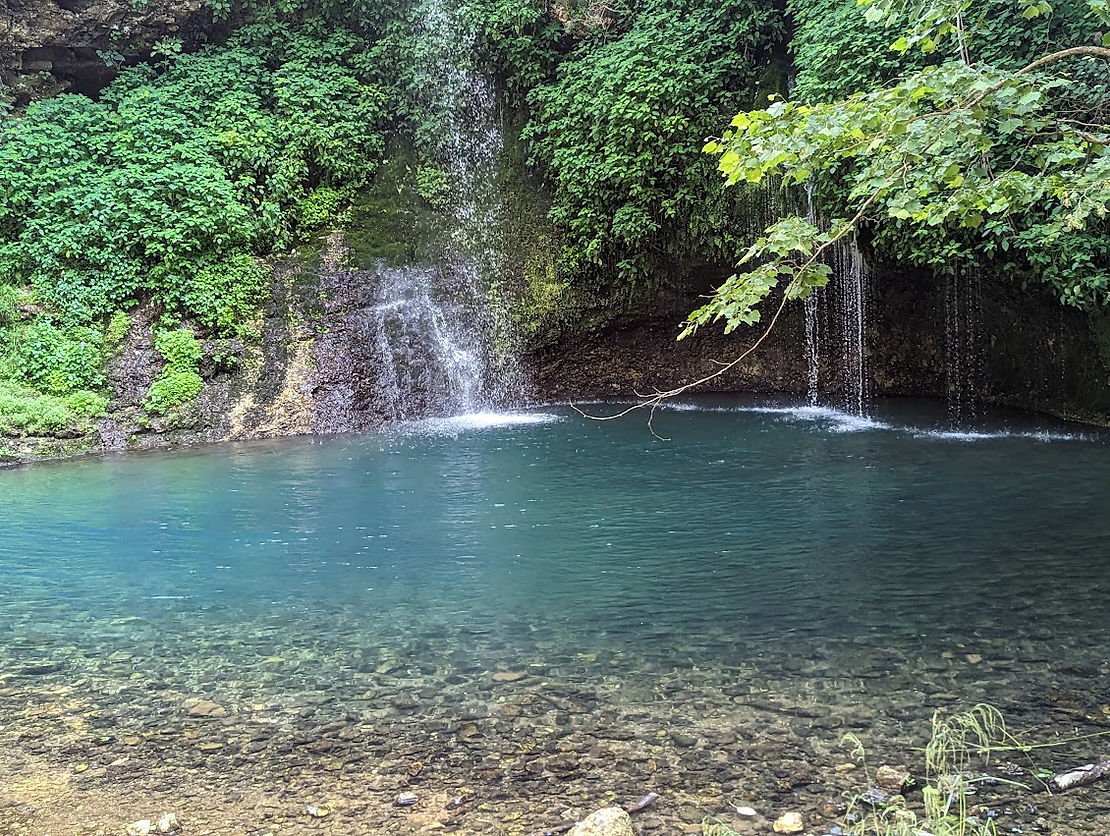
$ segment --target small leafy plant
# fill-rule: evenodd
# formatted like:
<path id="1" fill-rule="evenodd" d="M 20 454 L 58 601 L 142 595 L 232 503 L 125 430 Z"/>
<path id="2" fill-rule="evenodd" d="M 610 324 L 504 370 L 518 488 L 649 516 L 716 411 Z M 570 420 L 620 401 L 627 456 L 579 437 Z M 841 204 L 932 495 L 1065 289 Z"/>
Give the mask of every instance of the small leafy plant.
<path id="1" fill-rule="evenodd" d="M 184 328 L 157 333 L 155 340 L 155 347 L 167 363 L 158 378 L 151 384 L 143 405 L 150 414 L 164 415 L 195 398 L 203 388 L 203 379 L 199 376 L 198 368 L 202 353 L 201 345 L 192 332 Z"/>

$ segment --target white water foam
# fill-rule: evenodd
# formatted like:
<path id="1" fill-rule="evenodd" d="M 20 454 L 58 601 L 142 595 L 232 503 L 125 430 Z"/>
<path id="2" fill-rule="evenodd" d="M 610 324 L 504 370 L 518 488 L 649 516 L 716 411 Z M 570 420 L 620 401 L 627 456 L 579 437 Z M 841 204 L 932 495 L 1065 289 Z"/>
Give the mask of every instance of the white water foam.
<path id="1" fill-rule="evenodd" d="M 1026 439 L 1045 443 L 1072 441 L 1082 442 L 1095 440 L 1090 434 L 1043 430 L 955 430 L 931 429 L 887 422 L 867 416 L 857 415 L 830 407 L 802 405 L 798 406 L 779 406 L 765 405 L 749 406 L 705 405 L 687 401 L 678 401 L 659 404 L 657 409 L 680 412 L 746 413 L 778 416 L 784 421 L 812 423 L 831 433 L 848 433 L 872 431 L 883 431 L 908 434 L 917 438 L 964 442 L 974 442 L 1004 439 Z M 637 401 L 593 401 L 591 405 L 633 404 Z"/>
<path id="2" fill-rule="evenodd" d="M 532 412 L 523 413 L 513 412 L 472 412 L 445 418 L 431 418 L 398 425 L 397 429 L 406 434 L 429 435 L 447 435 L 454 436 L 466 432 L 508 427 L 545 424 L 557 422 L 564 420 L 563 416 L 550 413 Z"/>
<path id="3" fill-rule="evenodd" d="M 739 412 L 762 413 L 782 416 L 784 420 L 819 423 L 826 424 L 825 428 L 831 432 L 842 433 L 896 429 L 891 425 L 864 415 L 858 415 L 827 407 L 806 405 L 795 407 L 740 407 L 733 410 Z"/>
<path id="4" fill-rule="evenodd" d="M 927 430 L 907 427 L 903 430 L 912 433 L 915 437 L 964 442 L 975 442 L 987 440 L 1006 439 L 1028 439 L 1046 443 L 1061 441 L 1091 441 L 1090 437 L 1081 433 L 1065 433 L 1046 431 L 1015 431 L 1005 430 L 993 431 L 971 430 Z"/>

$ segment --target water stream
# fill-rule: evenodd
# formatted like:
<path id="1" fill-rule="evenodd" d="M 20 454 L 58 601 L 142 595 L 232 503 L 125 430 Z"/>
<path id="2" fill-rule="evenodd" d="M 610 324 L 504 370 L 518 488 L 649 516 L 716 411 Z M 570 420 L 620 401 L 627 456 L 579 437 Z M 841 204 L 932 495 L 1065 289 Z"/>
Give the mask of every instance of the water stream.
<path id="1" fill-rule="evenodd" d="M 855 237 L 843 238 L 831 245 L 822 259 L 832 270 L 829 284 L 807 296 L 804 305 L 805 326 L 804 349 L 806 358 L 808 402 L 813 407 L 823 401 L 822 372 L 827 376 L 833 368 L 839 370 L 839 381 L 825 381 L 825 386 L 837 400 L 833 402 L 846 411 L 861 417 L 868 413 L 869 381 L 867 366 L 867 313 L 869 294 L 870 272 Z M 811 185 L 807 184 L 802 202 L 807 218 L 811 224 L 822 228 L 826 223 L 817 210 Z M 836 349 L 836 357 L 822 356 L 822 350 Z"/>
<path id="2" fill-rule="evenodd" d="M 455 415 L 513 402 L 523 389 L 523 375 L 512 353 L 513 342 L 496 288 L 504 258 L 498 236 L 501 202 L 496 171 L 503 144 L 493 82 L 472 67 L 474 33 L 459 8 L 442 0 L 422 0 L 415 10 L 416 44 L 422 58 L 422 85 L 409 93 L 418 101 L 425 121 L 415 141 L 423 166 L 440 166 L 447 176 L 449 194 L 436 258 L 431 265 L 379 265 L 376 295 L 365 324 L 366 338 L 375 345 L 382 360 L 377 381 L 384 414 L 395 421 L 430 415 Z"/>
<path id="3" fill-rule="evenodd" d="M 965 425 L 975 419 L 984 396 L 986 383 L 983 367 L 983 321 L 981 277 L 977 267 L 956 262 L 942 278 L 944 285 L 944 363 L 946 398 L 950 421 L 953 426 Z"/>
<path id="4" fill-rule="evenodd" d="M 562 811 L 658 790 L 666 796 L 655 826 L 674 829 L 689 815 L 729 815 L 733 804 L 811 809 L 858 782 L 834 767 L 849 758 L 839 740 L 849 730 L 865 739 L 876 761 L 913 758 L 935 709 L 954 711 L 987 700 L 1042 737 L 1098 730 L 1109 672 L 1103 613 L 1110 577 L 1104 550 L 1110 536 L 1110 450 L 1102 436 L 1013 414 L 985 416 L 974 432 L 949 431 L 943 409 L 878 402 L 870 418 L 825 408 L 721 399 L 667 409 L 654 419 L 661 443 L 638 421 L 594 424 L 561 407 L 409 423 L 362 437 L 238 444 L 149 456 L 113 457 L 1 472 L 4 523 L 0 533 L 0 747 L 7 757 L 46 757 L 60 769 L 91 762 L 85 781 L 106 791 L 127 774 L 141 785 L 150 763 L 184 787 L 199 773 L 219 782 L 208 806 L 296 779 L 308 788 L 289 797 L 289 816 L 303 816 L 305 792 L 343 807 L 345 785 L 383 818 L 377 832 L 425 832 L 391 801 L 403 789 L 429 798 L 425 810 L 465 832 L 524 832 L 559 819 Z M 1110 827 L 1105 810 L 1072 802 L 1051 815 L 1055 833 L 1094 833 Z M 218 701 L 229 717 L 211 725 L 188 719 L 187 707 L 200 698 Z M 1088 757 L 1089 747 L 1038 752 L 1038 766 Z M 466 789 L 482 801 L 449 812 L 445 801 Z M 1018 809 L 1007 821 L 1027 828 L 1034 817 Z M 1075 815 L 1104 829 L 1082 830 Z M 51 704 L 47 714 L 17 707 Z"/>

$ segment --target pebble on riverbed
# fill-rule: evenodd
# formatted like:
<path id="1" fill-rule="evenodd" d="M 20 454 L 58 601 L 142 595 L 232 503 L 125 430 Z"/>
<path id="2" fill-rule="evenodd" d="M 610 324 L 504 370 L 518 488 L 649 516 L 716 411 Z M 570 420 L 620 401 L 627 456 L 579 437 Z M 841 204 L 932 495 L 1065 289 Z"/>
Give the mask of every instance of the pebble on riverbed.
<path id="1" fill-rule="evenodd" d="M 200 699 L 195 701 L 187 700 L 185 706 L 188 716 L 199 718 L 219 718 L 226 717 L 228 713 L 225 707 L 214 701 L 205 699 Z"/>
<path id="2" fill-rule="evenodd" d="M 344 831 L 352 821 L 374 821 L 373 832 L 388 836 L 431 831 L 434 822 L 461 833 L 523 832 L 579 819 L 612 799 L 652 785 L 669 799 L 631 817 L 643 835 L 699 833 L 704 816 L 718 815 L 739 832 L 771 834 L 772 821 L 785 810 L 797 810 L 808 827 L 799 833 L 834 833 L 845 812 L 837 794 L 859 794 L 876 776 L 846 761 L 840 738 L 846 728 L 859 730 L 878 762 L 901 769 L 907 740 L 926 740 L 930 729 L 922 705 L 957 711 L 964 701 L 990 699 L 987 687 L 1009 695 L 1021 678 L 995 659 L 1024 652 L 1030 664 L 1045 664 L 1048 656 L 981 643 L 984 660 L 973 668 L 937 653 L 902 670 L 900 649 L 885 639 L 826 640 L 788 658 L 760 657 L 757 644 L 735 649 L 736 636 L 710 630 L 692 647 L 700 666 L 680 667 L 668 645 L 634 659 L 603 644 L 589 657 L 565 650 L 572 628 L 522 629 L 510 644 L 497 633 L 467 634 L 465 647 L 443 642 L 444 627 L 420 615 L 376 625 L 375 643 L 364 639 L 364 612 L 309 614 L 302 632 L 315 638 L 303 647 L 286 637 L 286 623 L 253 628 L 213 625 L 206 611 L 179 638 L 159 622 L 107 623 L 94 612 L 47 623 L 39 610 L 27 609 L 24 623 L 0 641 L 0 773 L 0 833 L 29 818 L 23 807 L 5 807 L 9 761 L 45 763 L 66 752 L 73 791 L 102 798 L 105 811 L 129 810 L 156 823 L 161 812 L 141 805 L 172 792 L 191 833 L 259 818 L 259 832 Z M 1082 689 L 1105 671 L 1105 646 L 1078 643 L 1053 689 L 1029 697 L 1037 707 L 1061 705 L 1098 716 L 1103 702 Z M 1007 826 L 1034 833 L 1038 816 L 1062 834 L 1110 833 L 1105 805 L 1076 794 L 1035 812 L 998 806 Z M 57 819 L 76 816 L 61 809 L 37 815 L 34 832 L 69 832 Z M 42 677 L 21 677 L 20 668 L 45 659 L 64 662 L 64 671 Z M 740 683 L 735 668 L 711 661 L 727 651 L 750 659 Z M 307 802 L 336 804 L 326 819 L 306 815 Z M 399 792 L 420 793 L 416 807 L 395 804 Z M 273 793 L 292 782 L 295 802 Z M 849 660 L 857 679 L 836 678 Z M 123 836 L 129 821 L 114 819 L 113 833 Z M 160 660 L 181 658 L 171 677 Z M 815 684 L 802 699 L 798 677 Z M 48 797 L 44 791 L 17 801 L 28 804 Z M 756 816 L 744 816 L 733 804 L 751 805 Z M 876 786 L 875 802 L 893 794 Z M 31 625 L 48 636 L 31 640 Z M 907 803 L 919 809 L 919 791 Z"/>
<path id="3" fill-rule="evenodd" d="M 773 823 L 773 829 L 775 833 L 790 834 L 801 833 L 804 829 L 803 819 L 800 813 L 796 812 L 789 812 L 784 814 Z"/>
<path id="4" fill-rule="evenodd" d="M 568 836 L 634 836 L 631 819 L 628 813 L 620 807 L 608 807 L 595 812 L 574 826 L 569 832 Z"/>
<path id="5" fill-rule="evenodd" d="M 911 783 L 912 779 L 910 772 L 904 768 L 887 765 L 882 765 L 875 772 L 875 783 L 879 788 L 896 792 L 900 792 Z"/>

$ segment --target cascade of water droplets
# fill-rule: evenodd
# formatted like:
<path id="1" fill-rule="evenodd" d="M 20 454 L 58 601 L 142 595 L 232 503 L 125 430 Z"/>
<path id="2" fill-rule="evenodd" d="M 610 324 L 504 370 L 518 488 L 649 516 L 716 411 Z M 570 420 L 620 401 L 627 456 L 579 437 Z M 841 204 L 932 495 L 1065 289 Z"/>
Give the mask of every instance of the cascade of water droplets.
<path id="1" fill-rule="evenodd" d="M 415 26 L 425 84 L 415 93 L 435 136 L 425 140 L 429 151 L 450 175 L 452 228 L 440 264 L 431 267 L 382 265 L 369 329 L 383 361 L 377 380 L 383 405 L 393 419 L 455 414 L 494 408 L 524 389 L 520 368 L 506 350 L 508 324 L 491 289 L 503 264 L 503 254 L 496 239 L 500 206 L 495 172 L 503 144 L 493 83 L 473 69 L 474 32 L 451 0 L 423 0 L 416 9 Z"/>
<path id="2" fill-rule="evenodd" d="M 805 346 L 808 402 L 812 406 L 818 405 L 821 395 L 821 385 L 823 332 L 831 334 L 830 349 L 835 344 L 839 349 L 838 365 L 840 372 L 839 386 L 830 380 L 830 385 L 841 390 L 842 406 L 847 412 L 859 416 L 866 415 L 867 398 L 866 335 L 868 292 L 870 275 L 855 236 L 839 240 L 827 249 L 823 260 L 833 270 L 830 282 L 826 287 L 815 291 L 805 300 Z M 817 227 L 823 224 L 815 205 L 812 189 L 808 184 L 804 193 L 804 208 L 808 221 Z M 835 333 L 829 329 L 835 325 Z"/>
<path id="3" fill-rule="evenodd" d="M 814 293 L 804 299 L 805 325 L 805 347 L 807 363 L 807 403 L 815 408 L 819 403 L 820 359 L 819 295 Z"/>
<path id="4" fill-rule="evenodd" d="M 365 329 L 375 343 L 382 362 L 378 377 L 378 394 L 386 414 L 395 419 L 407 419 L 429 414 L 444 415 L 475 412 L 486 407 L 487 367 L 481 352 L 473 342 L 472 324 L 466 317 L 475 300 L 465 298 L 466 286 L 455 288 L 454 299 L 441 296 L 446 283 L 435 267 L 383 267 L 377 299 L 368 312 L 370 320 Z"/>
<path id="5" fill-rule="evenodd" d="M 807 365 L 807 401 L 810 406 L 817 406 L 819 402 L 821 330 L 819 316 L 819 301 L 821 297 L 820 290 L 806 297 L 804 301 L 805 323 L 805 349 Z M 805 185 L 805 205 L 807 218 L 815 227 L 818 223 L 816 207 L 813 197 L 813 185 L 808 181 Z"/>
<path id="6" fill-rule="evenodd" d="M 983 382 L 982 351 L 982 286 L 980 274 L 976 267 L 956 262 L 944 277 L 945 351 L 945 381 L 949 422 L 954 426 L 963 424 L 977 417 Z"/>
<path id="7" fill-rule="evenodd" d="M 841 336 L 843 388 L 846 411 L 859 416 L 864 416 L 867 398 L 865 337 L 868 273 L 856 240 L 852 238 L 839 241 L 833 251 L 832 261 L 834 274 L 837 278 L 838 300 L 838 318 Z"/>

